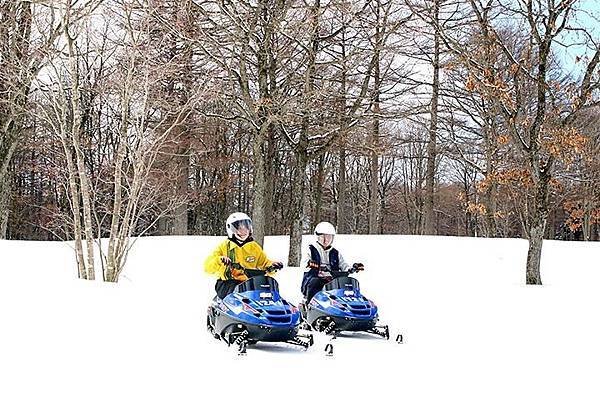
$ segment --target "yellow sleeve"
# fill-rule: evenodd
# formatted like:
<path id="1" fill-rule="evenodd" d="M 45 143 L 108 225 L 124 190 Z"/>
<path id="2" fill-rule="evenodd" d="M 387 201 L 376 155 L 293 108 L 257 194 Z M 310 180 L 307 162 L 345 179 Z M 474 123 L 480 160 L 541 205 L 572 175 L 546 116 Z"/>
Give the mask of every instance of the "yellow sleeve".
<path id="1" fill-rule="evenodd" d="M 258 243 L 256 243 L 257 253 L 258 256 L 257 261 L 257 268 L 261 270 L 264 270 L 272 264 L 272 261 L 268 259 L 266 255 L 263 250 Z"/>
<path id="2" fill-rule="evenodd" d="M 216 249 L 205 259 L 204 264 L 204 269 L 206 273 L 216 275 L 220 278 L 224 278 L 225 267 L 222 263 L 220 258 L 227 255 L 227 244 L 228 240 L 226 240 L 218 245 Z"/>

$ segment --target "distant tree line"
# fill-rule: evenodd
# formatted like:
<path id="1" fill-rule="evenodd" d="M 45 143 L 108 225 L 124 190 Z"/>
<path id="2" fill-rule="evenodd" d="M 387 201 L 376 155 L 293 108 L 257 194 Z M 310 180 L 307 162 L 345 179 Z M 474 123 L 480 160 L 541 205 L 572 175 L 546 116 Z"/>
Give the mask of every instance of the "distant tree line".
<path id="1" fill-rule="evenodd" d="M 95 265 L 102 264 L 103 280 L 117 281 L 136 235 L 223 235 L 225 218 L 233 211 L 245 211 L 253 216 L 255 239 L 261 243 L 265 235 L 290 234 L 289 265 L 299 265 L 301 237 L 323 219 L 336 223 L 339 233 L 414 234 L 528 238 L 527 284 L 541 284 L 539 264 L 543 239 L 598 240 L 600 227 L 600 38 L 593 29 L 599 18 L 574 0 L 329 0 L 255 0 L 251 1 L 195 0 L 66 0 L 24 1 L 0 0 L 0 239 L 72 240 L 81 278 L 94 279 Z M 103 253 L 93 253 L 98 243 Z"/>

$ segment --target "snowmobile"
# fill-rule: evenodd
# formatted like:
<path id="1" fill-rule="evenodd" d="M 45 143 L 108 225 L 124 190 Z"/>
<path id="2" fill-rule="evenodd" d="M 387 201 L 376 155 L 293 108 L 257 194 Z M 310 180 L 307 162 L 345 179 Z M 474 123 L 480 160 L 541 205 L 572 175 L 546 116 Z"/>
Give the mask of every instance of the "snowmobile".
<path id="1" fill-rule="evenodd" d="M 273 278 L 265 275 L 268 271 L 246 269 L 238 264 L 233 264 L 233 268 L 243 270 L 249 279 L 237 285 L 232 293 L 221 299 L 215 296 L 208 308 L 207 315 L 207 330 L 216 338 L 224 341 L 229 345 L 236 345 L 239 355 L 246 355 L 247 346 L 255 344 L 260 341 L 269 342 L 281 342 L 299 346 L 306 349 L 314 344 L 313 335 L 299 333 L 299 326 L 301 319 L 299 310 L 280 296 L 277 281 Z"/>
<path id="2" fill-rule="evenodd" d="M 371 333 L 382 337 L 387 340 L 390 336 L 388 325 L 376 325 L 379 319 L 377 306 L 361 294 L 358 280 L 347 275 L 357 272 L 353 269 L 348 271 L 330 271 L 332 279 L 323 288 L 320 292 L 316 293 L 307 306 L 304 302 L 299 305 L 303 319 L 303 328 L 333 335 L 333 339 L 342 331 Z M 321 270 L 327 270 L 323 266 Z"/>

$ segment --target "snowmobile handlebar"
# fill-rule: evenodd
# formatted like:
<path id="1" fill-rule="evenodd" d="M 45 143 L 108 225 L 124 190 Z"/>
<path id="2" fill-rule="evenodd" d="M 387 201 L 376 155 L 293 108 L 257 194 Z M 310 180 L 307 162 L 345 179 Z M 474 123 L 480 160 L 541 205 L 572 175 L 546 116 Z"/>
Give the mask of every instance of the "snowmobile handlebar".
<path id="1" fill-rule="evenodd" d="M 336 278 L 337 277 L 342 277 L 350 275 L 348 274 L 353 274 L 359 271 L 352 267 L 347 271 L 333 271 L 326 267 L 322 267 L 319 271 L 330 273 L 332 277 Z"/>
<path id="2" fill-rule="evenodd" d="M 282 268 L 269 266 L 264 270 L 252 269 L 246 268 L 241 265 L 238 263 L 232 263 L 231 266 L 232 268 L 243 271 L 245 275 L 249 276 L 247 277 L 261 276 L 266 275 L 264 274 L 269 273 L 274 272 Z"/>
<path id="3" fill-rule="evenodd" d="M 335 279 L 341 277 L 347 277 L 351 274 L 353 274 L 357 272 L 359 272 L 352 268 L 351 268 L 347 271 L 338 271 L 324 270 L 321 272 L 326 272 L 330 275 L 324 275 L 323 278 L 328 279 L 326 278 Z"/>

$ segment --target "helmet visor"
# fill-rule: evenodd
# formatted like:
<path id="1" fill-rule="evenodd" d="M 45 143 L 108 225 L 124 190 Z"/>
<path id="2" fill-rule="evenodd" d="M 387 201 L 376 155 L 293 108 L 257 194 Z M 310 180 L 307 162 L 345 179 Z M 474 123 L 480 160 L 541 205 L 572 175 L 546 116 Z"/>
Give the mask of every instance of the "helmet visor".
<path id="1" fill-rule="evenodd" d="M 332 243 L 334 238 L 334 235 L 330 234 L 327 234 L 317 233 L 317 238 L 319 242 L 321 244 L 326 246 Z"/>
<path id="2" fill-rule="evenodd" d="M 247 219 L 242 220 L 236 221 L 231 224 L 233 228 L 236 232 L 244 232 L 244 230 L 248 232 L 252 232 L 252 221 Z"/>

